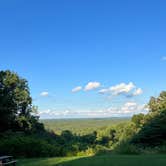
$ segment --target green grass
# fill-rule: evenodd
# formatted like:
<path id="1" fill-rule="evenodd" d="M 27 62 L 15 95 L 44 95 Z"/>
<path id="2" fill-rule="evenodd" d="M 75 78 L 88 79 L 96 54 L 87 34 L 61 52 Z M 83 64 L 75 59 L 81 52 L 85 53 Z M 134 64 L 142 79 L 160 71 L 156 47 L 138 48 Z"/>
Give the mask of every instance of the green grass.
<path id="1" fill-rule="evenodd" d="M 80 159 L 77 157 L 62 157 L 60 158 L 47 158 L 31 159 L 19 159 L 18 162 L 18 166 L 55 166 L 61 163 L 65 162 L 69 162 L 73 160 Z"/>
<path id="2" fill-rule="evenodd" d="M 79 158 L 79 157 L 59 158 L 55 158 L 37 159 L 28 159 L 20 160 L 18 166 L 166 166 L 166 155 L 106 155 L 102 156 L 86 157 Z"/>

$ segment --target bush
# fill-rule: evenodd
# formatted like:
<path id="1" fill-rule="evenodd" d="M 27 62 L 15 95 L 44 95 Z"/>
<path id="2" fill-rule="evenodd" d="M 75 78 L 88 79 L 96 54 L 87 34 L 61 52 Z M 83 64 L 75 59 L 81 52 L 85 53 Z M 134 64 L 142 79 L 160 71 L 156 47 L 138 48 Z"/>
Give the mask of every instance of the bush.
<path id="1" fill-rule="evenodd" d="M 166 154 L 166 145 L 164 145 L 160 147 L 159 146 L 158 153 L 162 154 L 160 153 Z"/>
<path id="2" fill-rule="evenodd" d="M 0 138 L 0 155 L 12 155 L 16 157 L 48 157 L 57 156 L 61 155 L 60 151 L 60 147 L 53 145 L 49 144 L 46 140 L 38 138 L 33 136 L 16 135 L 14 136 Z"/>
<path id="3" fill-rule="evenodd" d="M 94 149 L 90 148 L 86 149 L 88 150 L 78 152 L 77 155 L 78 156 L 94 156 L 95 154 Z"/>
<path id="4" fill-rule="evenodd" d="M 111 150 L 108 148 L 104 146 L 98 145 L 96 145 L 95 149 L 94 147 L 95 155 L 102 155 L 106 154 L 111 153 Z"/>
<path id="5" fill-rule="evenodd" d="M 141 152 L 141 150 L 136 146 L 132 144 L 130 144 L 127 142 L 122 142 L 118 144 L 114 151 L 114 153 L 121 154 L 134 154 L 132 155 L 136 154 L 140 154 Z"/>

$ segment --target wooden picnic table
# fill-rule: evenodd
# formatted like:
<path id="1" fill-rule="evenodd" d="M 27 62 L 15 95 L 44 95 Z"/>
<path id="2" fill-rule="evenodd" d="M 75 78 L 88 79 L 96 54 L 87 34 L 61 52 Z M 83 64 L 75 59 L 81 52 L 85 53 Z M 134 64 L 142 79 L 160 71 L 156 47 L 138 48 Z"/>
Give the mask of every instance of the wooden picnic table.
<path id="1" fill-rule="evenodd" d="M 2 166 L 11 165 L 16 166 L 16 162 L 18 161 L 14 160 L 13 161 L 13 156 L 0 156 L 0 166 Z"/>

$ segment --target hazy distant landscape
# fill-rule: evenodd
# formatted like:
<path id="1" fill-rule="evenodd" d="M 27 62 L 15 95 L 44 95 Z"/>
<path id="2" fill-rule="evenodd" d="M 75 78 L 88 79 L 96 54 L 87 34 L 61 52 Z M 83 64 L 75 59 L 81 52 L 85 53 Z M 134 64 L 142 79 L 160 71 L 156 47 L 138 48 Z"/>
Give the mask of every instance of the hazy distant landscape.
<path id="1" fill-rule="evenodd" d="M 116 125 L 120 123 L 130 122 L 128 121 L 132 118 L 126 117 L 127 118 L 122 118 L 118 117 L 120 118 L 106 118 L 84 119 L 57 119 L 41 120 L 42 124 L 43 122 L 45 126 L 48 130 L 53 130 L 55 133 L 60 134 L 61 134 L 61 132 L 65 130 L 69 130 L 76 134 L 82 134 L 82 135 L 90 133 L 97 130 L 104 129 L 113 125 Z"/>

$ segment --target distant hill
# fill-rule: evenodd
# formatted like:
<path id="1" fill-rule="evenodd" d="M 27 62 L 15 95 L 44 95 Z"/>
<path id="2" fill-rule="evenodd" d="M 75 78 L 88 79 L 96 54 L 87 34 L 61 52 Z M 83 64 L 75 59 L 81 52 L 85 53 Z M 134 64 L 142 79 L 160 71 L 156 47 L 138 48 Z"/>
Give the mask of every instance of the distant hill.
<path id="1" fill-rule="evenodd" d="M 82 119 L 49 119 L 41 120 L 42 123 L 44 123 L 45 127 L 48 129 L 52 130 L 58 134 L 59 134 L 64 130 L 69 130 L 73 132 L 73 133 L 82 134 L 80 135 L 90 133 L 93 131 L 104 128 L 110 126 L 115 125 L 121 123 L 127 122 L 131 119 L 128 117 L 115 117 L 113 118 L 104 118 Z"/>

